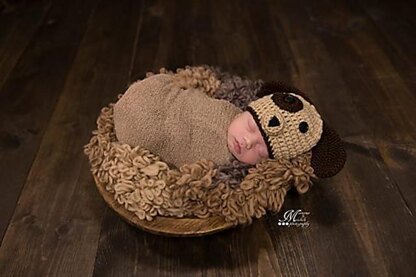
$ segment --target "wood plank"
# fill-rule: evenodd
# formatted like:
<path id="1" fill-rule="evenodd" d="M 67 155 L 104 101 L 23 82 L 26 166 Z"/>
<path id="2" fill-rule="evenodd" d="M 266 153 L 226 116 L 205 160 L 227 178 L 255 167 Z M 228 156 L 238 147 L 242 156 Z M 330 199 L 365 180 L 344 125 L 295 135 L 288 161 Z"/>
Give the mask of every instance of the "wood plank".
<path id="1" fill-rule="evenodd" d="M 272 56 L 265 60 L 263 55 L 258 50 L 258 39 L 260 38 L 253 30 L 251 21 L 255 19 L 245 17 L 245 11 L 246 7 L 243 2 L 237 2 L 233 1 L 229 4 L 225 4 L 220 8 L 215 7 L 215 5 L 211 5 L 212 11 L 210 16 L 214 17 L 212 18 L 211 36 L 215 43 L 212 47 L 217 53 L 218 57 L 218 63 L 222 66 L 223 70 L 231 73 L 237 75 L 247 76 L 251 78 L 263 78 L 262 73 L 266 72 L 265 67 L 275 61 Z"/>
<path id="2" fill-rule="evenodd" d="M 342 10 L 344 14 L 341 18 L 332 18 L 332 22 L 321 23 L 334 34 L 343 32 L 338 26 L 346 26 L 347 18 L 362 18 L 362 27 L 343 37 L 334 36 L 327 32 L 321 37 L 331 51 L 333 56 L 339 56 L 337 61 L 346 81 L 351 88 L 353 100 L 360 107 L 358 111 L 366 122 L 372 129 L 374 133 L 374 140 L 384 161 L 388 167 L 406 208 L 411 213 L 415 213 L 416 193 L 414 188 L 413 173 L 409 165 L 413 164 L 416 158 L 415 154 L 416 144 L 416 135 L 414 131 L 416 124 L 416 116 L 413 111 L 416 104 L 416 98 L 411 91 L 402 75 L 391 62 L 392 60 L 382 46 L 379 37 L 379 33 L 371 20 L 365 20 L 365 14 L 359 13 L 360 10 L 344 6 L 333 8 Z M 319 14 L 314 16 L 318 18 Z"/>
<path id="3" fill-rule="evenodd" d="M 84 32 L 89 17 L 94 5 L 94 1 L 83 4 L 83 1 L 56 1 L 51 7 L 34 38 L 30 43 L 1 90 L 0 97 L 0 144 L 0 179 L 5 181 L 0 183 L 0 211 L 0 238 L 2 239 L 7 226 L 15 208 L 19 196 L 47 125 L 65 81 L 66 75 L 69 70 Z M 47 24 L 52 18 L 56 24 Z M 71 12 L 76 9 L 76 13 Z"/>
<path id="4" fill-rule="evenodd" d="M 137 46 L 134 64 L 132 68 L 131 82 L 145 77 L 145 73 L 149 71 L 158 72 L 160 68 L 164 67 L 170 70 L 189 65 L 194 65 L 204 62 L 200 61 L 191 60 L 196 51 L 194 45 L 194 39 L 196 34 L 195 27 L 198 23 L 195 17 L 195 8 L 203 4 L 203 2 L 195 4 L 189 4 L 189 1 L 182 1 L 151 1 L 151 3 L 146 3 L 146 8 L 144 12 L 142 25 L 140 29 L 140 35 Z M 181 20 L 174 21 L 173 18 L 181 18 Z M 171 55 L 173 50 L 177 55 Z"/>
<path id="5" fill-rule="evenodd" d="M 238 1 L 234 1 L 233 5 L 228 8 L 227 13 L 223 13 L 218 15 L 215 22 L 224 22 L 224 17 L 228 18 L 230 13 L 234 15 L 226 20 L 228 26 L 224 26 L 227 30 L 221 33 L 221 38 L 217 41 L 219 46 L 228 45 L 223 53 L 227 63 L 231 64 L 230 71 L 248 75 L 252 80 L 261 79 L 267 81 L 273 80 L 290 81 L 291 76 L 287 75 L 294 69 L 295 71 L 292 54 L 287 46 L 287 40 L 284 36 L 283 31 L 275 26 L 268 15 L 267 6 L 265 1 L 256 2 Z M 270 33 L 275 33 L 276 39 L 270 39 Z"/>
<path id="6" fill-rule="evenodd" d="M 220 6 L 210 1 L 184 2 L 153 1 L 142 4 L 136 1 L 113 2 L 104 0 L 92 16 L 81 46 L 78 50 L 93 2 L 69 2 L 62 6 L 53 6 L 43 22 L 56 17 L 55 24 L 41 26 L 7 79 L 0 96 L 0 119 L 0 178 L 7 181 L 0 184 L 0 211 L 11 190 L 16 196 L 23 190 L 0 250 L 0 276 L 46 275 L 105 276 L 145 275 L 214 276 L 222 275 L 253 276 L 313 276 L 362 275 L 378 276 L 415 275 L 412 261 L 416 259 L 412 246 L 416 245 L 414 212 L 416 200 L 413 166 L 416 162 L 415 139 L 414 54 L 407 52 L 413 40 L 411 28 L 400 34 L 393 34 L 395 26 L 405 27 L 413 22 L 410 11 L 388 11 L 395 3 L 376 5 L 351 1 L 336 2 L 272 1 L 223 1 Z M 318 182 L 305 196 L 290 190 L 281 212 L 262 219 L 245 228 L 237 228 L 203 238 L 171 238 L 156 236 L 131 227 L 105 205 L 95 187 L 81 146 L 87 142 L 100 109 L 146 71 L 201 63 L 216 64 L 231 72 L 255 78 L 290 80 L 309 94 L 324 117 L 344 138 L 348 153 L 346 168 L 336 177 Z M 287 228 L 276 225 L 285 210 L 299 208 L 310 212 L 308 228 Z M 394 26 L 391 14 L 405 16 Z"/>
<path id="7" fill-rule="evenodd" d="M 282 270 L 284 276 L 321 276 L 331 275 L 332 269 L 338 267 L 339 271 L 347 269 L 346 259 L 363 273 L 365 273 L 365 262 L 361 256 L 355 254 L 360 252 L 358 247 L 349 245 L 354 240 L 349 229 L 344 226 L 334 231 L 314 222 L 315 218 L 322 214 L 318 219 L 323 219 L 323 224 L 330 225 L 339 223 L 340 219 L 336 214 L 328 213 L 328 209 L 334 212 L 339 210 L 339 205 L 334 197 L 331 182 L 335 183 L 339 182 L 339 175 L 327 181 L 318 183 L 305 195 L 299 195 L 292 191 L 287 195 L 281 212 L 268 217 L 268 230 L 274 245 L 274 250 L 277 256 L 277 262 Z M 292 12 L 284 16 L 280 14 L 283 8 L 281 4 L 257 5 L 253 3 L 243 10 L 248 11 L 247 18 L 261 18 L 257 21 L 253 19 L 253 29 L 259 33 L 263 33 L 262 37 L 266 40 L 278 42 L 280 49 L 274 51 L 280 51 L 287 54 L 286 65 L 281 66 L 281 71 L 276 65 L 275 70 L 270 66 L 268 75 L 277 80 L 295 83 L 315 100 L 317 97 L 314 92 L 306 88 L 307 81 L 302 78 L 306 72 L 298 62 L 302 58 L 292 46 L 291 38 L 286 37 L 286 30 L 280 21 L 284 18 L 292 19 Z M 307 211 L 312 212 L 309 219 L 311 225 L 305 229 L 293 227 L 289 228 L 282 227 L 277 224 L 279 218 L 283 218 L 283 213 L 290 209 Z M 335 260 L 338 255 L 336 248 L 348 246 L 351 257 L 342 256 Z M 264 43 L 258 43 L 258 52 L 270 54 L 271 49 Z M 338 241 L 334 237 L 334 232 L 345 238 L 345 241 Z M 320 265 L 323 259 L 329 264 L 326 268 Z M 311 206 L 312 201 L 316 201 L 315 205 Z M 327 204 L 330 208 L 323 206 Z M 332 118 L 329 114 L 327 117 Z"/>
<path id="8" fill-rule="evenodd" d="M 324 32 L 322 37 L 334 56 L 338 56 L 337 61 L 351 89 L 353 100 L 361 107 L 358 111 L 366 122 L 372 129 L 375 135 L 374 140 L 384 161 L 388 167 L 390 178 L 402 196 L 401 200 L 409 212 L 414 214 L 416 209 L 416 192 L 414 188 L 414 175 L 411 165 L 415 163 L 416 135 L 414 131 L 416 124 L 416 116 L 413 111 L 416 104 L 416 98 L 407 80 L 409 76 L 402 73 L 405 67 L 397 65 L 399 60 L 408 61 L 407 57 L 391 57 L 395 52 L 385 47 L 386 41 L 371 19 L 366 18 L 366 14 L 357 8 L 345 5 L 333 8 L 343 10 L 343 16 L 336 18 L 331 18 L 332 22 L 328 20 L 322 24 L 322 29 L 329 30 Z M 359 27 L 355 27 L 353 32 L 345 30 L 350 18 L 360 22 Z M 346 34 L 341 37 L 333 34 Z M 321 15 L 314 15 L 317 19 Z M 367 105 L 371 102 L 375 105 Z"/>
<path id="9" fill-rule="evenodd" d="M 416 42 L 416 21 L 414 15 L 414 11 L 416 7 L 415 1 L 361 1 L 356 3 L 355 7 L 358 13 L 363 13 L 367 14 L 374 25 L 371 29 L 377 29 L 379 41 L 379 46 L 386 50 L 385 53 L 389 56 L 391 64 L 400 75 L 404 82 L 411 92 L 415 94 L 416 88 L 416 67 L 415 63 L 416 57 L 416 51 L 414 51 L 414 46 Z"/>
<path id="10" fill-rule="evenodd" d="M 18 206 L 9 225 L 0 250 L 0 275 L 5 276 L 16 275 L 51 276 L 88 276 L 92 274 L 103 212 L 105 211 L 105 205 L 95 188 L 82 147 L 89 139 L 99 112 L 102 107 L 115 99 L 117 94 L 127 85 L 136 31 L 140 12 L 140 4 L 136 1 L 101 1 L 90 22 L 52 117 L 20 197 Z M 74 15 L 78 9 L 72 7 L 67 13 Z"/>
<path id="11" fill-rule="evenodd" d="M 332 261 L 316 268 L 319 275 L 336 275 L 347 272 L 351 274 L 391 275 L 399 272 L 406 275 L 412 273 L 412 266 L 396 254 L 399 250 L 407 257 L 414 257 L 414 252 L 406 245 L 415 244 L 413 233 L 416 227 L 412 214 L 407 208 L 402 195 L 396 185 L 380 153 L 378 141 L 382 140 L 403 139 L 411 137 L 409 130 L 402 126 L 406 124 L 411 125 L 413 121 L 412 117 L 398 128 L 391 122 L 398 123 L 407 112 L 410 105 L 405 99 L 404 95 L 409 96 L 409 92 L 401 89 L 399 97 L 390 102 L 384 102 L 379 99 L 389 97 L 388 90 L 375 78 L 363 78 L 363 73 L 370 76 L 374 71 L 383 69 L 388 60 L 380 49 L 376 53 L 378 59 L 360 54 L 359 49 L 377 49 L 377 45 L 371 42 L 373 32 L 362 33 L 355 37 L 355 33 L 337 29 L 346 26 L 342 21 L 351 17 L 346 6 L 329 3 L 300 3 L 296 1 L 280 1 L 276 6 L 271 2 L 274 18 L 279 18 L 281 25 L 288 37 L 291 48 L 296 58 L 300 74 L 294 78 L 298 84 L 311 94 L 321 112 L 347 141 L 348 159 L 345 169 L 341 174 L 317 186 L 323 191 L 329 184 L 333 200 L 326 203 L 334 206 L 320 207 L 322 200 L 321 196 L 315 193 L 309 206 L 312 211 L 323 212 L 330 210 L 335 213 L 333 222 L 325 229 L 322 224 L 317 228 L 311 228 L 308 232 L 313 253 L 307 255 L 318 261 Z M 377 85 L 378 90 L 368 88 L 368 80 Z M 377 113 L 368 113 L 368 109 L 377 110 Z M 368 70 L 358 70 L 361 65 Z M 347 248 L 348 252 L 338 251 Z M 357 97 L 364 101 L 356 101 Z M 367 40 L 360 40 L 367 36 Z"/>
<path id="12" fill-rule="evenodd" d="M 139 32 L 137 35 L 137 44 L 134 51 L 135 55 L 132 64 L 129 81 L 131 83 L 139 79 L 145 78 L 147 72 L 157 72 L 160 68 L 155 64 L 156 56 L 160 55 L 158 49 L 159 45 L 166 43 L 159 40 L 162 38 L 161 31 L 163 24 L 164 20 L 163 16 L 168 13 L 166 10 L 166 5 L 161 1 L 151 1 L 149 2 L 143 2 L 142 17 L 140 24 Z"/>
<path id="13" fill-rule="evenodd" d="M 8 7 L 1 11 L 0 12 L 0 89 L 1 89 L 18 60 L 40 26 L 44 19 L 51 5 L 51 1 L 44 2 L 36 1 L 28 1 L 30 2 L 9 3 Z"/>
<path id="14" fill-rule="evenodd" d="M 104 231 L 100 238 L 100 245 L 108 245 L 112 247 L 100 247 L 95 265 L 94 276 L 130 276 L 141 275 L 146 276 L 150 275 L 163 276 L 216 276 L 220 275 L 251 276 L 255 275 L 262 276 L 280 276 L 280 269 L 275 267 L 277 257 L 270 245 L 269 236 L 262 236 L 265 232 L 264 225 L 261 220 L 250 226 L 225 231 L 218 234 L 195 238 L 177 238 L 160 236 L 145 232 L 124 223 L 114 212 L 110 211 L 106 216 L 103 227 Z"/>
<path id="15" fill-rule="evenodd" d="M 416 56 L 412 46 L 416 43 L 415 29 L 416 23 L 413 11 L 416 7 L 414 1 L 398 1 L 400 2 L 384 1 L 376 4 L 369 1 L 363 1 L 357 4 L 364 10 L 356 8 L 358 14 L 366 13 L 372 21 L 366 25 L 377 32 L 378 44 L 380 48 L 384 49 L 390 63 L 387 67 L 383 67 L 377 75 L 381 76 L 383 87 L 395 93 L 399 91 L 402 96 L 401 103 L 406 103 L 407 112 L 400 120 L 407 122 L 411 118 L 413 123 L 408 132 L 401 140 L 397 140 L 393 143 L 382 141 L 379 146 L 381 154 L 395 180 L 408 210 L 415 215 L 416 207 L 416 191 L 414 188 L 414 182 L 416 175 L 412 167 L 416 162 L 416 148 L 414 126 L 414 110 L 416 90 Z M 407 98 L 410 93 L 413 96 Z M 391 73 L 393 67 L 395 72 Z M 411 135 L 411 139 L 407 138 Z"/>

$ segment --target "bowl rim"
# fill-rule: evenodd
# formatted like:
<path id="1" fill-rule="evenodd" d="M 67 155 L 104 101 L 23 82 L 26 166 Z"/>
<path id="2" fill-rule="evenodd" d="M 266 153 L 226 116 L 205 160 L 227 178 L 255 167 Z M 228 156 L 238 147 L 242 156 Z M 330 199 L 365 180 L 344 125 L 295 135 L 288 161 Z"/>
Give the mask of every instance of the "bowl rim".
<path id="1" fill-rule="evenodd" d="M 139 219 L 134 213 L 128 210 L 114 199 L 114 194 L 106 190 L 104 184 L 99 181 L 97 177 L 93 175 L 96 186 L 100 194 L 109 207 L 113 209 L 117 214 L 131 225 L 153 234 L 176 237 L 198 237 L 212 234 L 234 227 L 234 223 L 225 221 L 225 218 L 220 216 L 214 216 L 206 218 L 194 218 L 184 217 L 182 218 L 170 216 L 155 216 L 152 221 L 144 220 Z"/>

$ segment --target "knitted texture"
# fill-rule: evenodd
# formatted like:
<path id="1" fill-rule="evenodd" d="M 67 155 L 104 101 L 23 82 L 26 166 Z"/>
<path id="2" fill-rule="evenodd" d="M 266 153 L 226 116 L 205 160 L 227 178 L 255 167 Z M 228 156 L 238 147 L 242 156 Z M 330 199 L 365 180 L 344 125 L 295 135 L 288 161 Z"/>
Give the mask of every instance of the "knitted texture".
<path id="1" fill-rule="evenodd" d="M 114 103 L 110 103 L 107 107 L 103 107 L 97 121 L 97 130 L 92 131 L 92 136 L 88 144 L 84 146 L 84 153 L 88 156 L 91 167 L 91 172 L 100 184 L 104 184 L 106 189 L 114 194 L 114 198 L 127 209 L 143 220 L 151 220 L 156 216 L 191 217 L 205 218 L 216 215 L 223 216 L 225 220 L 237 224 L 250 224 L 253 218 L 258 218 L 264 215 L 267 210 L 276 212 L 280 210 L 283 204 L 285 195 L 292 186 L 300 193 L 306 193 L 312 184 L 311 178 L 316 177 L 310 164 L 311 158 L 311 152 L 304 153 L 291 160 L 280 159 L 274 160 L 268 159 L 254 166 L 249 166 L 234 159 L 230 163 L 216 167 L 213 162 L 205 159 L 176 168 L 171 167 L 156 154 L 140 146 L 133 147 L 119 142 L 115 134 L 113 116 Z M 262 81 L 252 81 L 222 72 L 217 68 L 205 66 L 203 70 L 210 71 L 204 76 L 210 76 L 214 73 L 220 82 L 219 87 L 213 93 L 214 97 L 223 98 L 235 104 L 243 110 L 249 102 L 255 100 L 255 93 L 260 87 Z M 186 67 L 187 70 L 193 71 L 194 67 Z M 203 80 L 199 80 L 198 84 L 204 84 Z M 196 85 L 192 80 L 190 87 Z M 167 71 L 163 73 L 176 74 Z M 121 93 L 118 98 L 122 97 Z"/>
<path id="2" fill-rule="evenodd" d="M 175 74 L 171 71 L 162 68 L 159 73 L 166 74 L 172 74 L 174 79 L 175 84 L 182 89 L 198 88 L 205 92 L 208 96 L 212 97 L 220 85 L 220 82 L 217 78 L 215 74 L 212 70 L 208 70 L 202 66 L 195 67 L 188 67 L 184 69 L 179 68 Z M 145 75 L 148 77 L 155 74 L 150 72 Z"/>
<path id="3" fill-rule="evenodd" d="M 276 159 L 280 158 L 289 159 L 306 152 L 313 148 L 321 138 L 323 121 L 313 105 L 309 103 L 301 96 L 291 93 L 284 94 L 289 95 L 288 100 L 292 102 L 294 109 L 284 102 L 279 107 L 273 99 L 277 95 L 267 95 L 250 103 L 247 110 L 252 114 L 259 128 L 268 147 L 270 157 Z"/>
<path id="4" fill-rule="evenodd" d="M 227 131 L 231 122 L 236 115 L 242 113 L 241 109 L 227 101 L 209 97 L 205 92 L 206 86 L 201 89 L 184 87 L 190 81 L 189 76 L 196 76 L 181 70 L 178 76 L 167 74 L 158 74 L 150 76 L 143 80 L 133 83 L 114 106 L 114 121 L 116 133 L 119 142 L 128 144 L 132 146 L 142 146 L 159 155 L 165 161 L 177 167 L 203 159 L 208 159 L 217 164 L 225 164 L 233 157 L 227 146 Z M 212 84 L 208 82 L 192 82 L 191 85 L 197 85 Z M 201 78 L 211 78 L 210 74 L 200 74 Z"/>
<path id="5" fill-rule="evenodd" d="M 313 155 L 311 161 L 311 165 L 314 169 L 314 173 L 320 178 L 327 178 L 333 176 L 339 172 L 343 167 L 346 161 L 346 152 L 342 142 L 340 138 L 336 132 L 324 122 L 323 127 L 323 132 L 325 135 L 321 137 L 320 141 L 317 144 L 312 150 Z"/>

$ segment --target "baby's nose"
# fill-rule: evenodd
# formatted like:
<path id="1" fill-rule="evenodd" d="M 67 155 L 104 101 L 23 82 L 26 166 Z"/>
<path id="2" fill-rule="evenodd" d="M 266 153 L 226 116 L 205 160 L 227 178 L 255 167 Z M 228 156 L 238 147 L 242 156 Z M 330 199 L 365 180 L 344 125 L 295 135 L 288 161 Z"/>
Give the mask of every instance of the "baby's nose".
<path id="1" fill-rule="evenodd" d="M 244 137 L 245 143 L 247 145 L 245 145 L 248 150 L 251 149 L 251 148 L 254 144 L 255 146 L 256 140 L 252 138 Z"/>

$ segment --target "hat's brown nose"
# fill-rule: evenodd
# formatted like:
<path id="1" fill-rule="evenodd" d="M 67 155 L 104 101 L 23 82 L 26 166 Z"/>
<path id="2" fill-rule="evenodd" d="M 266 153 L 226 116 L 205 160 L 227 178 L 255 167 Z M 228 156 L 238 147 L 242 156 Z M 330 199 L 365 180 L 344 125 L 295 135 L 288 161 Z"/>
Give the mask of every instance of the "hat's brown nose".
<path id="1" fill-rule="evenodd" d="M 302 101 L 295 96 L 289 93 L 283 92 L 285 93 L 277 93 L 273 94 L 272 99 L 275 105 L 276 105 L 281 109 L 287 111 L 291 113 L 295 113 L 303 109 L 303 105 Z"/>

